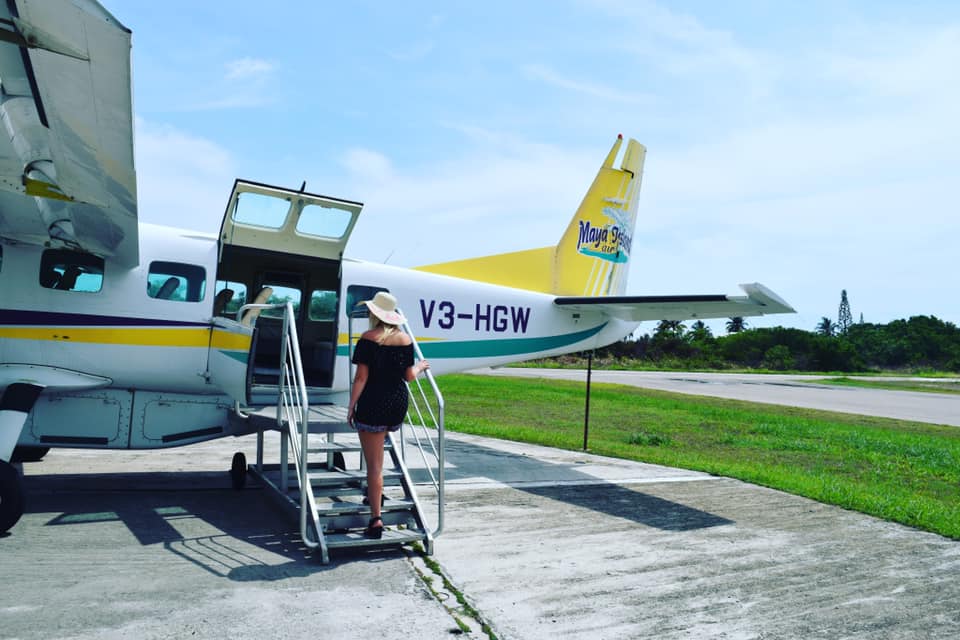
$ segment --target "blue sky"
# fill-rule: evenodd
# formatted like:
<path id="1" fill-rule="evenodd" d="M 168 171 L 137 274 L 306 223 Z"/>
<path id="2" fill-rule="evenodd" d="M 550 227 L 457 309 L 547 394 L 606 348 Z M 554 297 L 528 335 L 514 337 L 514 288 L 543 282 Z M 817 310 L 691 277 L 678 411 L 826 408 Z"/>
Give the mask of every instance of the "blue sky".
<path id="1" fill-rule="evenodd" d="M 554 2 L 220 2 L 115 0 L 104 5 L 133 32 L 133 68 L 140 217 L 146 221 L 216 232 L 234 177 L 298 188 L 366 203 L 347 255 L 407 266 L 554 244 L 562 232 L 618 132 L 639 139 L 648 149 L 628 290 L 630 294 L 739 293 L 737 283 L 760 281 L 790 302 L 799 314 L 752 320 L 750 326 L 794 326 L 812 330 L 823 315 L 836 319 L 841 289 L 847 289 L 854 318 L 878 323 L 925 313 L 960 324 L 960 290 L 955 273 L 960 242 L 960 123 L 960 82 L 960 5 L 954 2 L 811 1 L 653 2 L 625 0 Z"/>

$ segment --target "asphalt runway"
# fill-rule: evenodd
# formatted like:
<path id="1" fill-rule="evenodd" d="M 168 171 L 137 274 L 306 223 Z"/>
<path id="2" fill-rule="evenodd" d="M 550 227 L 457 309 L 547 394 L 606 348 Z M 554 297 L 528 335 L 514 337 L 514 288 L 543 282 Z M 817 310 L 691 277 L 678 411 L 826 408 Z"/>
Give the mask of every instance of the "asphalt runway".
<path id="1" fill-rule="evenodd" d="M 746 374 L 616 371 L 595 371 L 591 375 L 591 381 L 627 385 L 674 392 L 863 415 L 876 416 L 946 425 L 960 426 L 960 394 L 951 394 L 845 387 L 816 383 L 822 376 L 783 374 Z M 527 377 L 586 381 L 586 370 L 523 368 L 480 369 L 470 372 L 485 375 Z"/>

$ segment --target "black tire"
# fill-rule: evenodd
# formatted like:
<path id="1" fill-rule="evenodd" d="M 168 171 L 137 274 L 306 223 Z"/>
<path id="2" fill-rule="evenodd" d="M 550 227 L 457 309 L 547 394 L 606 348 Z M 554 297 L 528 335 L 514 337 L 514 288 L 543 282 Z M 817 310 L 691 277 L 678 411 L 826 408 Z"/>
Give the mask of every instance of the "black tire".
<path id="1" fill-rule="evenodd" d="M 247 467 L 246 459 L 243 452 L 236 452 L 233 457 L 230 472 L 232 485 L 234 489 L 239 490 L 244 488 L 246 483 Z"/>
<path id="2" fill-rule="evenodd" d="M 18 522 L 24 511 L 26 499 L 23 480 L 18 471 L 10 463 L 0 460 L 0 533 L 4 533 L 10 529 Z"/>
<path id="3" fill-rule="evenodd" d="M 49 451 L 51 447 L 24 446 L 16 446 L 11 457 L 11 462 L 39 462 Z"/>
<path id="4" fill-rule="evenodd" d="M 333 455 L 333 465 L 334 467 L 344 471 L 346 470 L 346 466 L 344 457 L 342 452 L 336 451 Z"/>

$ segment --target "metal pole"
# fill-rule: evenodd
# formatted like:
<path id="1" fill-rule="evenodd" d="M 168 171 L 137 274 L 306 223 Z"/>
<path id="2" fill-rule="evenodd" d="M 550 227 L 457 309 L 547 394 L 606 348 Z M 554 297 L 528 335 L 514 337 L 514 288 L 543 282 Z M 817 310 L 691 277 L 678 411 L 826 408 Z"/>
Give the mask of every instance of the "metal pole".
<path id="1" fill-rule="evenodd" d="M 585 411 L 584 429 L 583 450 L 587 452 L 588 446 L 589 420 L 590 404 L 591 381 L 593 349 L 588 354 L 588 364 L 586 386 Z"/>

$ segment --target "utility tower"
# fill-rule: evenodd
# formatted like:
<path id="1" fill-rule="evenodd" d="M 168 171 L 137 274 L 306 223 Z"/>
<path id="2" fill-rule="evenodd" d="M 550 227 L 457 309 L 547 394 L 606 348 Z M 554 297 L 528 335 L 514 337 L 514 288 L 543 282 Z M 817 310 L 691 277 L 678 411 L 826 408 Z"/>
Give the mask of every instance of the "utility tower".
<path id="1" fill-rule="evenodd" d="M 846 290 L 842 290 L 841 299 L 838 316 L 837 330 L 840 335 L 845 334 L 853 323 L 853 321 Z"/>

